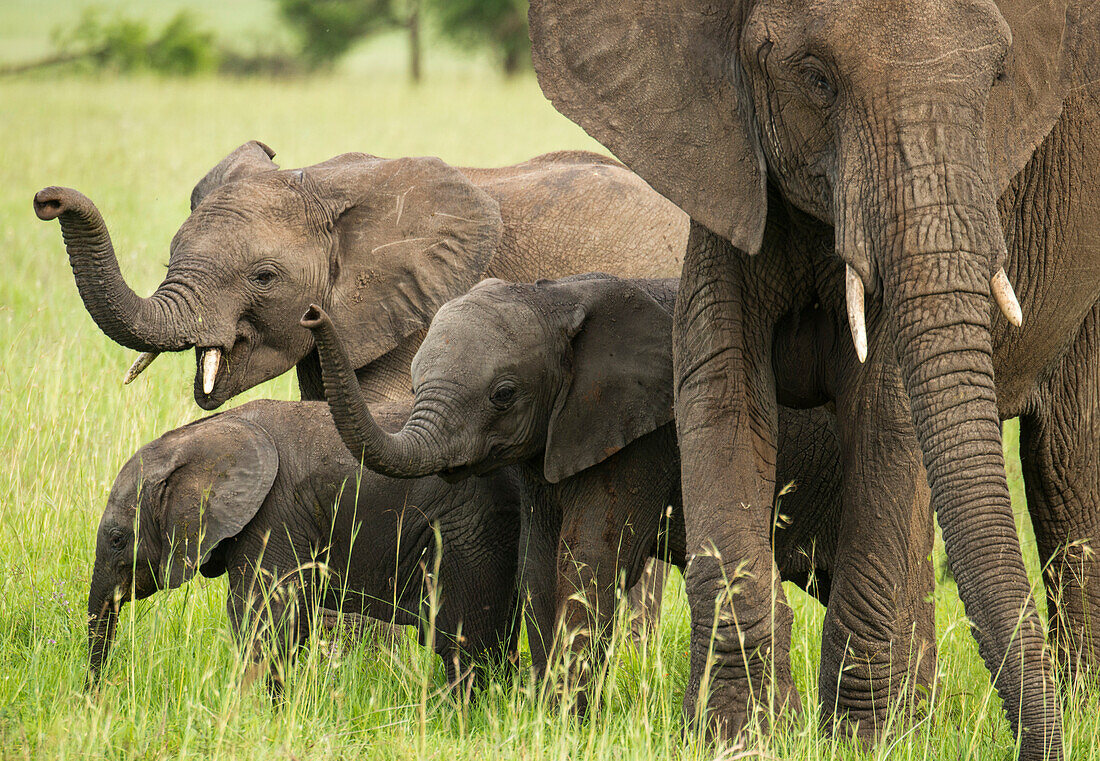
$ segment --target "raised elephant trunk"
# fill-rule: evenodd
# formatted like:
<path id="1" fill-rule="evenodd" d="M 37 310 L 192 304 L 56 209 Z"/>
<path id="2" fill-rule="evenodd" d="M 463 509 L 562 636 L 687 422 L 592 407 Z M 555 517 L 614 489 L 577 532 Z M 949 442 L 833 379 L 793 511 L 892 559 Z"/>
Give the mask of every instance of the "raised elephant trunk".
<path id="1" fill-rule="evenodd" d="M 41 220 L 59 219 L 64 240 L 80 295 L 88 311 L 104 333 L 119 344 L 142 352 L 180 351 L 194 346 L 194 327 L 188 315 L 190 310 L 180 306 L 181 292 L 167 279 L 150 298 L 141 298 L 131 290 L 122 276 L 110 236 L 104 221 L 95 205 L 81 193 L 68 188 L 50 187 L 37 192 L 34 199 L 35 212 Z"/>
<path id="2" fill-rule="evenodd" d="M 1060 747 L 1060 719 L 1043 630 L 1034 605 L 1016 531 L 1006 478 L 992 359 L 991 306 L 1005 249 L 989 176 L 980 114 L 973 114 L 955 127 L 930 128 L 931 118 L 896 128 L 882 154 L 901 165 L 883 167 L 890 180 L 880 185 L 864 218 L 874 222 L 862 231 L 881 279 L 885 325 L 893 336 L 936 511 L 958 588 L 983 658 L 994 678 L 1013 728 L 1022 733 L 1023 758 L 1042 758 Z M 838 231 L 838 241 L 857 239 L 861 232 Z"/>
<path id="3" fill-rule="evenodd" d="M 352 455 L 366 467 L 387 476 L 401 478 L 416 478 L 446 470 L 447 465 L 437 447 L 433 447 L 423 428 L 423 411 L 418 404 L 402 430 L 394 434 L 387 433 L 376 422 L 364 398 L 352 365 L 329 317 L 320 307 L 312 305 L 301 320 L 302 326 L 312 331 L 319 356 L 326 398 L 341 438 Z"/>

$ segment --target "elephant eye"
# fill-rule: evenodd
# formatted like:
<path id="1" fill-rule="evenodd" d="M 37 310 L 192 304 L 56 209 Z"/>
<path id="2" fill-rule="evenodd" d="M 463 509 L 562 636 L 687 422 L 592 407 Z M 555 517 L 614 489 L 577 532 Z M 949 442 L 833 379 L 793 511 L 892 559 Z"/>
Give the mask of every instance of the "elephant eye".
<path id="1" fill-rule="evenodd" d="M 513 383 L 505 381 L 497 385 L 490 394 L 490 400 L 493 405 L 501 410 L 507 409 L 514 402 L 517 389 Z"/>
<path id="2" fill-rule="evenodd" d="M 810 86 L 818 96 L 830 102 L 836 96 L 836 89 L 827 73 L 823 64 L 817 59 L 811 56 L 802 61 L 801 68 L 803 75 Z"/>
<path id="3" fill-rule="evenodd" d="M 113 551 L 120 551 L 125 548 L 128 540 L 128 536 L 120 533 L 111 536 L 109 543 L 110 549 Z"/>
<path id="4" fill-rule="evenodd" d="M 274 270 L 265 268 L 257 271 L 252 275 L 252 281 L 258 285 L 263 286 L 267 286 L 275 279 L 276 275 Z"/>

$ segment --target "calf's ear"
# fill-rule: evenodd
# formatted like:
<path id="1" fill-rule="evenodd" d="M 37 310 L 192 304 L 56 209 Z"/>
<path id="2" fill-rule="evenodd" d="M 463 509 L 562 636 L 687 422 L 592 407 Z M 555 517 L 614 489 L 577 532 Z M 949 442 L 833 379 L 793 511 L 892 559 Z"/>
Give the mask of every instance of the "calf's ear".
<path id="1" fill-rule="evenodd" d="M 160 561 L 161 586 L 174 588 L 186 582 L 209 560 L 220 543 L 237 535 L 255 516 L 269 493 L 278 469 L 278 452 L 269 434 L 258 425 L 246 420 L 220 415 L 180 428 L 162 442 L 171 450 L 160 506 L 160 524 L 162 531 L 162 549 Z"/>
<path id="2" fill-rule="evenodd" d="M 544 460 L 544 477 L 553 484 L 606 459 L 624 447 L 673 419 L 673 396 L 671 340 L 672 314 L 645 290 L 627 281 L 609 277 L 569 278 L 541 286 L 555 292 L 566 334 L 570 336 L 570 375 L 556 399 L 548 428 Z"/>

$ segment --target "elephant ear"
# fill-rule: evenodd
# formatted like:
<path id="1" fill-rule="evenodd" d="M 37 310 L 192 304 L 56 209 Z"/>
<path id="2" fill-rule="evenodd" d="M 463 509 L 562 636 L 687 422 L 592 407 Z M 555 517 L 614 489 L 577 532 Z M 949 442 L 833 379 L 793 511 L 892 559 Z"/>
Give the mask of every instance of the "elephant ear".
<path id="1" fill-rule="evenodd" d="M 333 233 L 332 286 L 325 306 L 344 339 L 353 367 L 363 367 L 397 346 L 402 340 L 428 327 L 434 314 L 444 303 L 467 292 L 482 276 L 499 247 L 503 226 L 498 203 L 459 171 L 436 158 L 402 158 L 389 160 L 362 154 L 347 154 L 305 170 L 306 181 L 313 183 L 319 196 L 329 202 Z"/>
<path id="2" fill-rule="evenodd" d="M 195 209 L 209 193 L 223 184 L 265 171 L 279 170 L 278 165 L 273 162 L 275 152 L 264 143 L 254 140 L 243 144 L 223 159 L 198 182 L 192 191 L 190 202 L 191 212 Z"/>
<path id="3" fill-rule="evenodd" d="M 531 0 L 529 15 L 535 67 L 543 92 L 560 112 L 577 123 L 656 189 L 706 227 L 751 254 L 760 250 L 766 216 L 766 173 L 763 155 L 750 122 L 751 104 L 745 102 L 730 66 L 741 15 L 740 2 L 714 3 L 701 0 L 619 0 L 610 3 L 587 0 Z"/>
<path id="4" fill-rule="evenodd" d="M 553 484 L 610 457 L 625 446 L 673 419 L 672 351 L 671 346 L 672 315 L 651 296 L 632 282 L 606 276 L 582 277 L 541 284 L 558 305 L 571 346 L 571 377 L 556 399 L 548 427 L 544 459 L 544 477 Z"/>
<path id="5" fill-rule="evenodd" d="M 1095 82 L 1100 76 L 1100 7 L 1092 0 L 998 0 L 998 6 L 1012 32 L 1012 43 L 1005 65 L 1005 76 L 993 86 L 987 108 L 988 141 L 993 176 L 999 195 L 1028 162 L 1035 150 L 1046 137 L 1061 114 L 1064 101 L 1073 89 Z"/>
<path id="6" fill-rule="evenodd" d="M 162 550 L 160 564 L 162 584 L 173 589 L 189 580 L 211 557 L 218 544 L 237 535 L 254 517 L 270 491 L 278 469 L 278 452 L 269 434 L 257 425 L 248 421 L 219 415 L 184 427 L 162 438 L 160 442 L 167 453 L 157 480 L 163 481 L 163 493 L 160 503 L 160 525 L 162 529 Z"/>

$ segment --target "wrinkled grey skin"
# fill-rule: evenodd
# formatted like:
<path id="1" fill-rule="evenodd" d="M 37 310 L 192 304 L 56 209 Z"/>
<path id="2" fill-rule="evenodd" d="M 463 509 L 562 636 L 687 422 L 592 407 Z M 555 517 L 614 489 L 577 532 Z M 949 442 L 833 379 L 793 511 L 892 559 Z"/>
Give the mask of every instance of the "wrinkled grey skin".
<path id="1" fill-rule="evenodd" d="M 373 424 L 331 323 L 321 310 L 310 310 L 303 322 L 315 332 L 330 406 L 346 444 L 365 464 L 390 475 L 408 477 L 438 472 L 453 478 L 486 472 L 505 464 L 518 464 L 537 497 L 523 540 L 523 581 L 532 600 L 535 621 L 528 632 L 552 632 L 557 613 L 566 630 L 582 633 L 570 644 L 579 654 L 595 631 L 598 648 L 614 610 L 616 583 L 632 584 L 645 557 L 659 551 L 683 567 L 683 537 L 679 500 L 679 466 L 671 415 L 672 391 L 671 326 L 676 281 L 632 281 L 593 275 L 527 285 L 488 281 L 440 310 L 414 360 L 412 371 L 417 396 L 410 419 L 398 434 L 387 435 Z M 843 515 L 836 506 L 841 474 L 831 458 L 834 422 L 822 410 L 786 411 L 781 415 L 779 472 L 784 486 L 793 481 L 796 489 L 778 498 L 780 515 L 765 531 L 774 545 L 780 575 L 804 586 L 816 575 L 815 594 L 833 610 L 860 609 L 871 590 L 850 588 L 837 595 L 833 577 L 847 578 L 859 569 L 839 567 L 838 560 L 854 566 L 865 564 L 864 547 L 850 545 L 842 532 L 863 520 L 858 504 Z M 935 636 L 930 602 L 931 568 L 916 562 L 907 587 L 897 589 L 890 614 L 916 626 L 915 648 L 923 650 L 923 659 L 912 664 L 914 681 L 926 683 L 934 671 Z M 929 513 L 914 510 L 912 546 L 930 554 Z M 548 643 L 531 640 L 537 663 Z M 880 637 L 893 632 L 885 622 Z"/>
<path id="2" fill-rule="evenodd" d="M 98 529 L 89 600 L 90 683 L 99 680 L 123 603 L 182 585 L 198 571 L 209 578 L 229 574 L 228 613 L 235 635 L 256 668 L 269 661 L 272 690 L 280 693 L 288 663 L 307 634 L 317 606 L 420 627 L 422 642 L 428 630 L 427 573 L 435 573 L 437 528 L 440 535 L 434 648 L 444 661 L 449 681 L 458 683 L 470 668 L 513 653 L 520 615 L 515 580 L 520 501 L 518 476 L 511 469 L 452 485 L 434 477 L 399 481 L 360 468 L 342 444 L 324 402 L 256 401 L 169 432 L 141 448 L 119 471 Z M 408 404 L 387 404 L 372 408 L 382 424 L 395 431 L 408 418 Z"/>
<path id="3" fill-rule="evenodd" d="M 166 278 L 149 298 L 138 297 L 122 278 L 105 225 L 91 202 L 75 191 L 50 187 L 37 194 L 34 208 L 45 219 L 59 218 L 79 292 L 91 316 L 109 338 L 133 350 L 155 352 L 219 348 L 224 358 L 210 394 L 203 393 L 200 366 L 195 370 L 195 400 L 202 409 L 214 409 L 241 392 L 297 367 L 303 399 L 321 399 L 311 336 L 297 324 L 309 303 L 324 305 L 344 333 L 361 382 L 372 401 L 409 399 L 408 365 L 436 308 L 488 275 L 527 280 L 597 270 L 634 277 L 672 276 L 679 270 L 689 225 L 686 215 L 615 161 L 587 152 L 559 152 L 500 169 L 454 168 L 435 158 L 383 159 L 359 153 L 345 154 L 303 169 L 279 171 L 270 148 L 253 140 L 228 155 L 199 182 L 191 196 L 192 213 L 172 239 Z"/>
<path id="4" fill-rule="evenodd" d="M 310 302 L 323 305 L 342 329 L 363 390 L 372 402 L 410 399 L 409 363 L 436 309 L 486 276 L 530 281 L 596 270 L 629 277 L 666 277 L 678 274 L 688 231 L 688 216 L 615 161 L 592 153 L 575 151 L 546 154 L 517 165 L 499 168 L 454 168 L 435 158 L 382 159 L 364 154 L 346 154 L 304 169 L 279 171 L 270 147 L 252 140 L 229 154 L 196 185 L 191 196 L 192 213 L 172 240 L 167 275 L 153 295 L 142 300 L 125 284 L 105 224 L 91 202 L 75 191 L 51 187 L 36 195 L 35 209 L 43 219 L 59 218 L 79 291 L 91 316 L 109 338 L 132 349 L 154 352 L 218 348 L 224 353 L 211 393 L 204 393 L 198 361 L 193 391 L 197 405 L 210 411 L 236 395 L 295 367 L 303 399 L 323 399 L 312 338 L 297 322 Z"/>
<path id="5" fill-rule="evenodd" d="M 1044 559 L 1054 563 L 1048 591 L 1058 649 L 1071 668 L 1100 663 L 1100 633 L 1086 623 L 1100 615 L 1100 562 L 1081 546 L 1100 539 L 1100 462 L 1097 458 L 1097 299 L 1100 289 L 1100 128 L 1095 83 L 1100 77 L 1100 10 L 1092 0 L 913 0 L 735 0 L 719 3 L 637 0 L 612 4 L 534 0 L 530 14 L 536 70 L 550 100 L 693 217 L 675 328 L 677 411 L 689 553 L 697 555 L 686 576 L 692 611 L 692 677 L 684 703 L 690 717 L 701 696 L 717 729 L 732 734 L 745 724 L 754 694 L 797 708 L 787 652 L 791 615 L 773 575 L 764 526 L 773 489 L 777 400 L 813 404 L 835 399 L 845 468 L 844 499 L 864 502 L 879 525 L 863 524 L 874 559 L 852 583 L 867 584 L 883 604 L 910 561 L 898 538 L 925 473 L 968 618 L 1026 758 L 1062 757 L 1061 720 L 1051 669 L 1014 528 L 1001 448 L 1000 419 L 1020 414 L 1029 506 Z M 884 695 L 849 686 L 845 660 L 868 663 L 891 683 L 887 643 L 870 636 L 860 614 L 828 620 L 851 645 L 824 656 L 821 684 L 834 684 L 857 717 Z M 732 606 L 718 616 L 713 685 L 699 696 L 722 576 L 744 561 L 753 573 Z M 991 280 L 1002 266 L 1021 298 L 1024 328 L 1013 329 L 990 302 Z M 867 309 L 852 309 L 854 325 L 865 310 L 868 363 L 855 358 L 845 305 L 846 267 L 853 304 L 865 289 Z M 722 557 L 702 554 L 713 543 Z"/>

